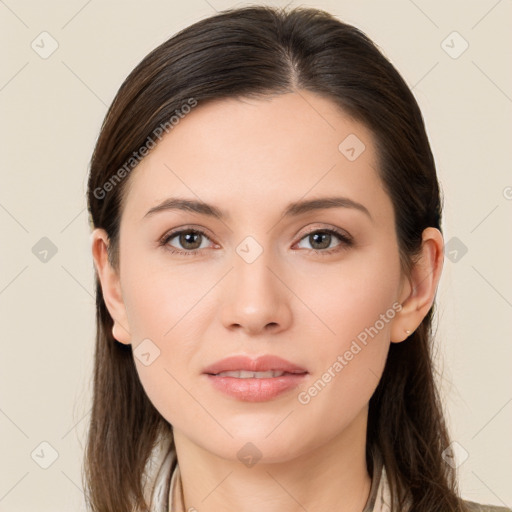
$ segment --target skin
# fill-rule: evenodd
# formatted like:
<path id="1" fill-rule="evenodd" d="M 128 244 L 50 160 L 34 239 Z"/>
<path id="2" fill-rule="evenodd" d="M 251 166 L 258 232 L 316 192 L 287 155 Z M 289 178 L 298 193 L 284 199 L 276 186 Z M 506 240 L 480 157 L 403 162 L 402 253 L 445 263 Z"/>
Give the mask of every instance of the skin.
<path id="1" fill-rule="evenodd" d="M 115 322 L 112 334 L 121 343 L 137 346 L 148 337 L 161 353 L 148 367 L 134 359 L 145 392 L 164 418 L 173 425 L 186 506 L 202 511 L 285 511 L 363 510 L 371 485 L 365 462 L 365 444 L 368 404 L 381 376 L 390 343 L 401 343 L 421 322 L 432 306 L 442 269 L 443 237 L 435 227 L 424 230 L 421 256 L 408 278 L 401 272 L 392 204 L 377 173 L 377 161 L 372 132 L 346 115 L 329 100 L 306 91 L 257 99 L 229 99 L 196 106 L 131 173 L 120 225 L 120 269 L 112 269 L 107 260 L 108 236 L 99 228 L 92 233 L 92 251 L 107 306 Z M 309 370 L 303 385 L 272 400 L 256 403 L 237 400 L 214 389 L 202 373 L 204 367 L 232 354 L 250 355 L 275 354 Z M 324 388 L 305 405 L 298 402 L 298 394 L 316 382 L 350 346 L 357 335 L 372 325 L 396 303 L 403 307 Z M 323 209 L 288 218 L 281 215 L 291 201 L 341 195 L 365 205 L 372 218 L 352 207 Z M 145 217 L 146 212 L 170 196 L 204 201 L 225 210 L 229 217 L 223 220 L 192 212 L 169 210 Z M 157 243 L 171 228 L 198 228 L 207 234 L 196 242 L 196 256 L 173 254 L 167 249 L 192 250 L 174 236 L 165 247 Z M 365 150 L 352 162 L 337 147 L 351 133 L 365 143 Z M 308 229 L 337 228 L 354 239 L 348 247 L 334 235 L 323 242 L 308 237 Z M 264 251 L 250 264 L 235 251 L 247 236 L 253 237 Z M 248 441 L 257 447 L 262 456 L 251 468 L 242 463 L 236 454 Z M 340 249 L 326 256 L 320 253 L 330 249 Z"/>

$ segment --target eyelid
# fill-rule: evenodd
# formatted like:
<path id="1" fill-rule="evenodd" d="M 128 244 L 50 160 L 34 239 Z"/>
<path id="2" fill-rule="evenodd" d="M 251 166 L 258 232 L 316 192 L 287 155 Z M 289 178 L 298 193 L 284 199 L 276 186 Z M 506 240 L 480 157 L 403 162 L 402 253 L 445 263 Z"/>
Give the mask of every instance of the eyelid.
<path id="1" fill-rule="evenodd" d="M 186 225 L 184 226 L 180 226 L 179 228 L 175 228 L 168 231 L 158 240 L 159 244 L 164 245 L 168 242 L 169 239 L 184 232 L 194 232 L 206 237 L 211 241 L 215 243 L 212 236 L 211 236 L 206 228 L 200 227 L 194 227 L 194 225 Z M 190 250 L 186 252 L 191 252 Z"/>
<path id="2" fill-rule="evenodd" d="M 353 239 L 351 235 L 346 231 L 340 228 L 334 226 L 326 225 L 321 226 L 314 226 L 310 228 L 300 237 L 299 241 L 302 240 L 306 236 L 312 233 L 319 231 L 325 231 L 329 232 L 330 231 L 340 236 L 352 241 Z"/>

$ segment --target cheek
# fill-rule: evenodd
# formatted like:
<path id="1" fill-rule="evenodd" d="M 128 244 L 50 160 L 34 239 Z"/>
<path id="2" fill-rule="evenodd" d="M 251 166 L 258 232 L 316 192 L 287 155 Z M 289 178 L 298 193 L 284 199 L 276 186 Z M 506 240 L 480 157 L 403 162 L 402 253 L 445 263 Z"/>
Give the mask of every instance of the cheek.
<path id="1" fill-rule="evenodd" d="M 354 417 L 367 404 L 377 385 L 382 374 L 390 344 L 390 328 L 400 306 L 396 301 L 397 284 L 400 276 L 398 257 L 392 250 L 386 253 L 375 250 L 341 265 L 330 274 L 326 273 L 308 279 L 309 284 L 314 282 L 323 286 L 300 288 L 299 292 L 308 298 L 308 305 L 321 320 L 313 319 L 323 335 L 317 337 L 313 358 L 316 362 L 314 376 L 308 386 L 303 388 L 297 400 L 321 425 L 322 419 L 328 418 L 332 428 L 339 428 L 339 423 Z"/>
<path id="2" fill-rule="evenodd" d="M 322 339 L 316 340 L 316 349 L 312 357 L 315 362 L 315 371 L 308 383 L 299 392 L 297 396 L 299 411 L 295 419 L 302 418 L 312 431 L 322 432 L 323 438 L 328 438 L 345 429 L 361 412 L 367 405 L 378 384 L 384 368 L 390 344 L 390 325 L 397 311 L 392 307 L 392 295 L 376 288 L 354 294 L 331 294 L 329 302 L 324 309 L 325 320 L 336 334 L 329 333 Z"/>
<path id="3" fill-rule="evenodd" d="M 186 389 L 190 389 L 190 361 L 198 349 L 198 342 L 202 337 L 200 332 L 203 326 L 198 319 L 208 300 L 201 300 L 211 285 L 206 277 L 198 280 L 185 272 L 158 267 L 148 268 L 126 263 L 124 268 L 123 285 L 123 294 L 131 336 L 136 369 L 141 383 L 150 401 L 166 420 L 173 424 L 180 424 L 183 408 L 187 409 L 187 421 L 205 421 L 201 416 L 201 409 L 193 407 L 194 403 Z"/>
<path id="4" fill-rule="evenodd" d="M 130 328 L 135 343 L 144 338 L 153 338 L 165 341 L 172 337 L 175 330 L 180 328 L 181 322 L 186 320 L 190 313 L 194 314 L 197 306 L 210 285 L 206 275 L 200 279 L 195 275 L 179 267 L 175 268 L 170 267 L 126 265 L 123 281 L 123 295 Z"/>
<path id="5" fill-rule="evenodd" d="M 317 432 L 315 438 L 309 441 L 309 447 L 313 447 L 335 437 L 341 432 L 346 432 L 349 437 L 354 436 L 354 442 L 358 441 L 359 433 L 366 428 L 366 412 L 369 401 L 377 386 L 384 367 L 389 346 L 384 340 L 375 338 L 366 346 L 353 344 L 343 347 L 339 354 L 331 354 L 330 363 L 298 394 L 297 407 L 294 417 L 297 434 L 305 429 L 310 432 Z M 285 436 L 279 442 L 286 442 Z M 286 431 L 280 433 L 286 435 Z"/>
<path id="6" fill-rule="evenodd" d="M 311 319 L 323 334 L 325 341 L 341 350 L 361 333 L 370 328 L 378 321 L 377 327 L 384 338 L 389 334 L 390 320 L 394 317 L 395 311 L 392 307 L 396 300 L 400 276 L 398 252 L 395 247 L 389 244 L 375 244 L 370 248 L 351 253 L 338 264 L 321 266 L 313 272 L 303 272 L 298 276 L 309 276 L 295 278 L 294 291 L 298 297 L 303 299 L 312 313 Z M 384 322 L 380 321 L 381 315 L 385 315 Z"/>

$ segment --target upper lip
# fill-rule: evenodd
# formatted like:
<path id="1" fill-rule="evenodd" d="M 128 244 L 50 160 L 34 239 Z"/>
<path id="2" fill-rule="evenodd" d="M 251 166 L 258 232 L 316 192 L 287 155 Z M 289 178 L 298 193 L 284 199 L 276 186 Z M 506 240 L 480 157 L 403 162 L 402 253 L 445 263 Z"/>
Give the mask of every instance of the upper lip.
<path id="1" fill-rule="evenodd" d="M 307 373 L 307 370 L 284 359 L 274 355 L 264 355 L 254 359 L 243 355 L 235 355 L 218 361 L 204 369 L 202 373 L 211 374 L 216 374 L 227 371 L 240 371 L 240 370 L 256 372 L 260 372 L 272 370 L 293 373 Z"/>

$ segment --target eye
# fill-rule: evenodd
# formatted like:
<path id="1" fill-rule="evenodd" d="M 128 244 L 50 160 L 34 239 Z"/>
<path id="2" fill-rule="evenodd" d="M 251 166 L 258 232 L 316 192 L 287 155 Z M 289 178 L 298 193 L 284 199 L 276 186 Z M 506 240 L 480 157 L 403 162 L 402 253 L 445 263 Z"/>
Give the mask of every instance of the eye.
<path id="1" fill-rule="evenodd" d="M 212 240 L 201 230 L 188 228 L 168 233 L 160 240 L 159 245 L 163 246 L 173 254 L 177 254 L 191 256 L 197 255 L 201 250 L 207 248 L 208 244 L 204 245 L 204 242 Z M 313 230 L 300 239 L 299 244 L 304 240 L 308 240 L 312 247 L 308 249 L 322 255 L 329 255 L 351 247 L 354 244 L 352 238 L 338 230 L 325 228 Z M 170 243 L 173 239 L 177 239 L 176 243 L 180 245 L 181 249 Z M 329 248 L 334 240 L 338 239 L 338 243 L 333 247 Z"/>
<path id="2" fill-rule="evenodd" d="M 209 239 L 204 232 L 194 229 L 186 229 L 184 230 L 176 231 L 165 235 L 160 242 L 160 245 L 164 246 L 172 253 L 187 255 L 196 255 L 200 250 L 205 248 L 202 242 Z M 170 244 L 171 240 L 177 238 L 177 243 L 179 243 L 183 249 L 176 248 L 175 246 Z"/>
<path id="3" fill-rule="evenodd" d="M 353 240 L 345 234 L 335 229 L 318 229 L 311 231 L 300 240 L 299 244 L 304 240 L 309 241 L 312 250 L 319 254 L 328 255 L 345 249 L 353 245 Z M 329 248 L 333 240 L 333 237 L 339 241 L 334 247 Z"/>

